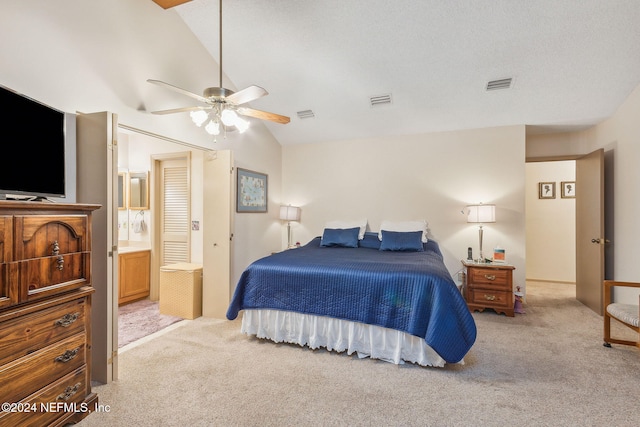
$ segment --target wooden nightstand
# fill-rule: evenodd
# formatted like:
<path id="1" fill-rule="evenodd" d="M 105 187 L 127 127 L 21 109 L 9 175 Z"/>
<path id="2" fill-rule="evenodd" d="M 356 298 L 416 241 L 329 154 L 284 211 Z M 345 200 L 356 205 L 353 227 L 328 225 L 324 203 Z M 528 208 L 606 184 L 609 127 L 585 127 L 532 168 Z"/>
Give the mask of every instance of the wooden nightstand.
<path id="1" fill-rule="evenodd" d="M 464 296 L 468 306 L 471 311 L 477 310 L 482 311 L 487 308 L 491 308 L 498 313 L 502 313 L 513 318 L 514 314 L 514 297 L 512 271 L 516 268 L 512 265 L 506 264 L 493 264 L 495 263 L 484 264 L 462 261 L 463 264 L 466 269 L 466 280 L 464 286 Z"/>

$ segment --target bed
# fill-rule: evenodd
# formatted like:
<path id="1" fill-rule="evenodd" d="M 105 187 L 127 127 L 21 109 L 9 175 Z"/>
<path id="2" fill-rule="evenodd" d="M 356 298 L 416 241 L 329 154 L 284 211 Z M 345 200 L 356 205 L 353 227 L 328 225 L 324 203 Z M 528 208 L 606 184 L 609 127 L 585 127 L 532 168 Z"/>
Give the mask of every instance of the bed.
<path id="1" fill-rule="evenodd" d="M 378 359 L 398 364 L 409 362 L 424 366 L 443 366 L 447 363 L 461 363 L 477 337 L 475 323 L 459 290 L 445 266 L 438 244 L 432 240 L 416 242 L 414 238 L 410 246 L 416 250 L 406 250 L 406 233 L 397 233 L 402 239 L 394 238 L 395 245 L 390 251 L 377 233 L 369 232 L 354 244 L 352 237 L 348 246 L 338 238 L 339 245 L 325 245 L 336 240 L 328 238 L 329 229 L 325 229 L 323 236 L 315 238 L 300 248 L 286 250 L 255 261 L 242 273 L 227 312 L 227 319 L 234 320 L 243 310 L 241 331 L 245 334 L 278 342 L 294 343 L 314 349 L 319 348 Z"/>

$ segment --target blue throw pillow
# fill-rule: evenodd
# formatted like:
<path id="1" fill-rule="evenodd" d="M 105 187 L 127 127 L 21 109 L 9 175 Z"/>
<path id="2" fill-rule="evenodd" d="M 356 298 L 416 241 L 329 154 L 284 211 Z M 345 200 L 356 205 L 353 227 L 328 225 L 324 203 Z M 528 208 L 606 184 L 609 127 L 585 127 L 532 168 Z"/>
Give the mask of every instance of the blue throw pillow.
<path id="1" fill-rule="evenodd" d="M 422 240 L 423 231 L 405 232 L 397 232 L 382 230 L 382 240 L 379 251 L 396 251 L 419 252 L 424 251 Z"/>
<path id="2" fill-rule="evenodd" d="M 364 237 L 363 239 L 359 241 L 359 246 L 363 248 L 379 249 L 381 244 L 377 232 L 365 232 Z"/>
<path id="3" fill-rule="evenodd" d="M 358 242 L 359 226 L 354 228 L 344 229 L 333 229 L 325 228 L 323 234 L 320 245 L 322 247 L 339 247 L 358 248 Z"/>

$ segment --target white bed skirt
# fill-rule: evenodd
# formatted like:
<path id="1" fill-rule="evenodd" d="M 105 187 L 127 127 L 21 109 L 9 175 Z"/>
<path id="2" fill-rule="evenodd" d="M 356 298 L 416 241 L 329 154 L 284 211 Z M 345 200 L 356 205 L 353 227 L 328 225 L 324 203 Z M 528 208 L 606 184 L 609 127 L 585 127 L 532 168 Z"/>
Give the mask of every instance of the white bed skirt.
<path id="1" fill-rule="evenodd" d="M 443 367 L 446 362 L 421 338 L 396 330 L 356 322 L 306 314 L 266 309 L 256 310 L 244 310 L 241 331 L 246 334 L 279 342 L 294 343 L 314 349 L 322 347 L 330 351 L 342 352 L 346 350 L 349 355 L 356 353 L 361 358 L 369 357 L 397 364 L 410 362 L 425 366 Z"/>

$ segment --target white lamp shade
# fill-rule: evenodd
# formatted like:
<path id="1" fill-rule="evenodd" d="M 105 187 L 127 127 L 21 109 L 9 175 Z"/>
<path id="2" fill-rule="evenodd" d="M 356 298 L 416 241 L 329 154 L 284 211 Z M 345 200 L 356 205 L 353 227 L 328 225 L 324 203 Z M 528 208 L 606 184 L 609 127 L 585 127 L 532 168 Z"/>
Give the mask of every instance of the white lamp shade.
<path id="1" fill-rule="evenodd" d="M 221 114 L 221 120 L 225 126 L 234 126 L 236 121 L 238 118 L 237 114 L 232 110 L 228 109 L 224 109 Z"/>
<path id="2" fill-rule="evenodd" d="M 195 124 L 199 127 L 208 119 L 208 114 L 206 111 L 202 110 L 191 111 L 190 116 Z"/>
<path id="3" fill-rule="evenodd" d="M 281 206 L 280 209 L 280 218 L 281 220 L 292 221 L 299 221 L 300 217 L 301 210 L 299 207 L 291 206 Z"/>
<path id="4" fill-rule="evenodd" d="M 467 223 L 491 223 L 495 222 L 495 205 L 487 205 L 481 204 L 479 205 L 473 205 L 467 206 L 468 211 Z"/>

